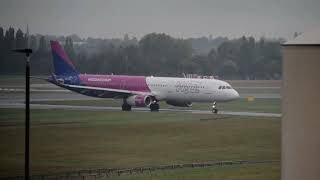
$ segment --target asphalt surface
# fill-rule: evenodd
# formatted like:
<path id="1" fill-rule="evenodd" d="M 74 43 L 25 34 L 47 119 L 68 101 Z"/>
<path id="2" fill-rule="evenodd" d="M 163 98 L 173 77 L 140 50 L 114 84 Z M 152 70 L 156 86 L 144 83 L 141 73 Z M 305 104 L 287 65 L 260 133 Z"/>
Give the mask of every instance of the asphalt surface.
<path id="1" fill-rule="evenodd" d="M 60 109 L 77 110 L 81 110 L 102 111 L 121 111 L 121 107 L 109 107 L 89 106 L 84 106 L 64 105 L 59 105 L 39 104 L 31 104 L 31 109 Z M 275 113 L 267 113 L 247 112 L 241 112 L 223 111 L 219 111 L 218 114 L 225 115 L 243 116 L 262 117 L 281 117 L 281 114 Z M 214 114 L 210 111 L 206 110 L 191 110 L 171 109 L 160 109 L 160 112 L 179 112 L 183 113 L 202 114 Z M 23 108 L 26 106 L 22 103 L 0 103 L 0 108 Z M 134 112 L 149 112 L 151 111 L 147 108 L 132 108 L 133 113 Z"/>
<path id="2" fill-rule="evenodd" d="M 53 92 L 44 91 L 38 92 L 32 92 L 31 90 L 30 98 L 31 96 L 31 101 L 39 101 L 37 102 L 44 101 L 56 101 L 77 100 L 106 100 L 101 98 L 96 98 L 87 96 L 72 92 L 68 91 L 64 92 L 59 91 Z M 25 96 L 24 92 L 6 92 L 0 91 L 0 102 L 4 102 L 19 103 L 24 102 L 25 98 Z M 256 98 L 266 98 L 264 99 L 280 98 L 280 94 L 254 94 L 250 93 L 252 94 L 241 94 L 242 97 L 239 98 L 245 98 L 249 96 L 253 96 Z"/>
<path id="3" fill-rule="evenodd" d="M 99 98 L 90 97 L 76 93 L 70 91 L 56 86 L 51 84 L 32 84 L 30 96 L 31 96 L 31 109 L 57 109 L 80 110 L 109 111 L 121 111 L 121 107 L 109 107 L 87 106 L 61 105 L 38 104 L 35 102 L 46 101 L 54 101 L 77 100 L 104 100 Z M 0 89 L 0 108 L 24 108 L 25 95 L 23 86 L 2 86 Z M 279 87 L 267 87 L 238 87 L 240 94 L 240 98 L 245 98 L 249 96 L 253 96 L 256 98 L 280 98 L 280 91 Z M 218 115 L 219 114 L 227 115 L 244 116 L 271 117 L 281 117 L 281 114 L 275 113 L 268 113 L 246 112 L 219 111 Z M 212 112 L 208 110 L 185 110 L 177 109 L 171 108 L 173 109 L 160 109 L 160 112 L 180 112 L 184 113 L 205 114 L 212 114 Z M 136 112 L 148 112 L 151 111 L 147 108 L 133 108 L 132 110 Z"/>
<path id="4" fill-rule="evenodd" d="M 31 95 L 31 99 L 39 101 L 44 101 L 60 99 L 71 100 L 79 100 L 94 99 L 96 98 L 87 97 L 83 95 L 76 93 L 70 91 L 50 84 L 33 84 L 30 89 Z M 262 98 L 266 99 L 273 98 L 281 98 L 280 91 L 280 87 L 234 87 L 239 93 L 241 98 L 246 98 L 249 96 L 253 96 L 256 98 Z M 24 95 L 24 87 L 20 86 L 8 86 L 6 87 L 0 87 L 0 100 L 3 99 L 2 95 L 12 93 L 10 99 L 13 100 L 18 98 L 23 99 Z"/>

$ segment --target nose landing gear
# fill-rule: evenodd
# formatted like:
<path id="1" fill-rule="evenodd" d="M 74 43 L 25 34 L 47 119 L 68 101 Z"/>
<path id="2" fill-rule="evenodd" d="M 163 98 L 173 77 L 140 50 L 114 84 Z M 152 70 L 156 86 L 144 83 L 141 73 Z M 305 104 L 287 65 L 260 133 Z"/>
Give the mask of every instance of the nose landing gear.
<path id="1" fill-rule="evenodd" d="M 218 113 L 218 109 L 216 107 L 216 102 L 213 102 L 212 109 L 212 113 L 218 114 L 216 113 Z"/>

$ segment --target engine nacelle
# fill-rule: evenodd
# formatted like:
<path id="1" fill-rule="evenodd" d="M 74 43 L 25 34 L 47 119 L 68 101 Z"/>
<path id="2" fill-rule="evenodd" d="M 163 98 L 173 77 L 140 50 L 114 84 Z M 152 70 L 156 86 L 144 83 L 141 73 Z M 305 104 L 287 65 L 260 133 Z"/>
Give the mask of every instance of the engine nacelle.
<path id="1" fill-rule="evenodd" d="M 127 103 L 132 106 L 141 107 L 149 106 L 151 104 L 152 100 L 153 99 L 149 96 L 145 95 L 135 95 L 128 97 L 126 100 Z"/>
<path id="2" fill-rule="evenodd" d="M 192 106 L 192 102 L 188 102 L 176 101 L 166 101 L 166 103 L 173 106 L 184 107 L 191 107 Z"/>

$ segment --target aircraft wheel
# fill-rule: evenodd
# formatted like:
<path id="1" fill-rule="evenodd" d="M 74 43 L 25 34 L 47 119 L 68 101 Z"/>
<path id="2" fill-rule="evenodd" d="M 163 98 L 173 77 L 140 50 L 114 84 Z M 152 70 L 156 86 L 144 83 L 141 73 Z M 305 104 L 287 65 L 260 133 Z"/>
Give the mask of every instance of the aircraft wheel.
<path id="1" fill-rule="evenodd" d="M 212 109 L 212 113 L 218 114 L 216 113 L 218 113 L 218 109 Z"/>
<path id="2" fill-rule="evenodd" d="M 154 103 L 150 105 L 150 110 L 153 111 L 159 111 L 159 106 L 160 108 L 159 104 L 155 103 Z"/>
<path id="3" fill-rule="evenodd" d="M 218 114 L 216 113 L 218 113 L 218 109 L 216 107 L 216 102 L 214 100 L 212 107 L 212 113 Z"/>
<path id="4" fill-rule="evenodd" d="M 127 104 L 123 104 L 122 107 L 122 111 L 131 111 L 131 105 Z"/>

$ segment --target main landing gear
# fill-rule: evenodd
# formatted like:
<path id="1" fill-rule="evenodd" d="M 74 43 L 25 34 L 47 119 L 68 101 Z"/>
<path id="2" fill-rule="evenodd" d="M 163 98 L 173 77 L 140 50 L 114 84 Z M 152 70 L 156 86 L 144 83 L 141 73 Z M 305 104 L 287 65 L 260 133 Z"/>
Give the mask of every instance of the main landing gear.
<path id="1" fill-rule="evenodd" d="M 216 107 L 216 102 L 213 102 L 212 109 L 212 113 L 218 114 L 216 113 L 218 113 L 218 109 Z"/>
<path id="2" fill-rule="evenodd" d="M 131 105 L 125 103 L 123 104 L 122 105 L 122 111 L 131 111 L 131 107 L 132 109 Z"/>
<path id="3" fill-rule="evenodd" d="M 123 98 L 122 111 L 131 111 L 132 106 L 127 103 L 125 98 L 124 100 Z"/>
<path id="4" fill-rule="evenodd" d="M 150 111 L 152 112 L 159 111 L 159 107 L 160 107 L 158 103 L 156 102 L 152 102 L 154 103 L 151 103 L 149 107 L 150 107 Z"/>
<path id="5" fill-rule="evenodd" d="M 155 101 L 152 103 L 151 103 L 149 107 L 151 112 L 155 112 L 159 111 L 159 107 L 160 107 L 158 103 Z M 132 106 L 126 102 L 126 98 L 125 100 L 124 98 L 122 106 L 122 111 L 130 111 L 132 110 Z"/>

